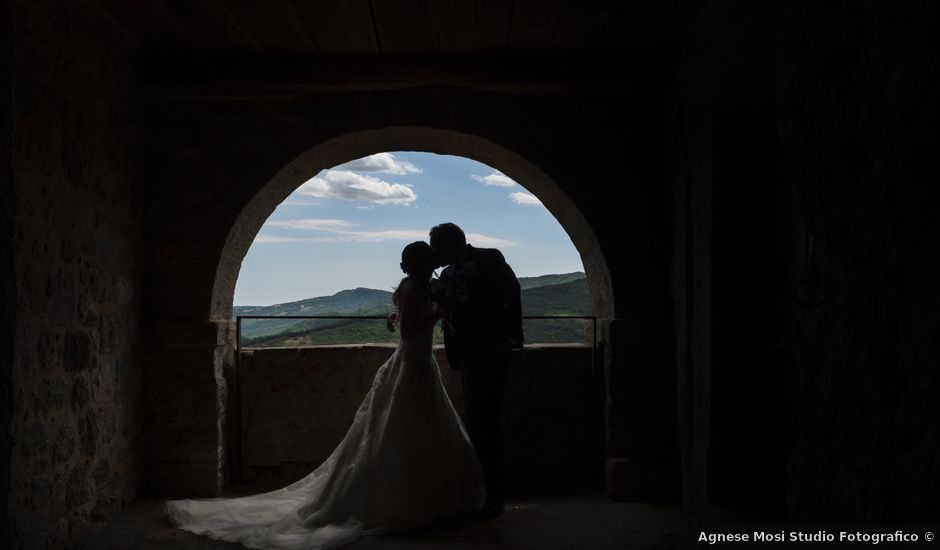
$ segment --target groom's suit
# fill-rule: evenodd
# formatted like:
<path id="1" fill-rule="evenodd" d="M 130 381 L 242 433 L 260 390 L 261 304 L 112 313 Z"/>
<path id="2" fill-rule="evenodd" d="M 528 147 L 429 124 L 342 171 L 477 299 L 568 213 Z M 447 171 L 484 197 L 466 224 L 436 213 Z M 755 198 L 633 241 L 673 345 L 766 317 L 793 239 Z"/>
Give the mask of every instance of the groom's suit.
<path id="1" fill-rule="evenodd" d="M 516 275 L 497 249 L 476 248 L 469 245 L 465 259 L 442 270 L 441 279 L 450 282 L 457 296 L 449 308 L 443 327 L 446 356 L 451 367 L 460 371 L 462 383 L 468 431 L 482 465 L 489 502 L 501 503 L 503 499 L 503 453 L 501 416 L 506 380 L 508 375 L 511 349 L 522 345 L 523 340 L 520 287 Z"/>

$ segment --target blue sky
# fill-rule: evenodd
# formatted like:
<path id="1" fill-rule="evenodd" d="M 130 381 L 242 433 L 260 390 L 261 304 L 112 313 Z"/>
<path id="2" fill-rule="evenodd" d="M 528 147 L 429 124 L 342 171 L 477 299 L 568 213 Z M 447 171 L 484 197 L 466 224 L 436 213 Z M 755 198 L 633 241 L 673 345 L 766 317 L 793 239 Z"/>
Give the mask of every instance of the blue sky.
<path id="1" fill-rule="evenodd" d="M 315 174 L 278 206 L 259 232 L 243 261 L 235 292 L 235 305 L 270 305 L 330 294 L 356 286 L 391 290 L 403 277 L 399 267 L 401 249 L 413 240 L 427 240 L 427 231 L 435 224 L 450 221 L 462 227 L 473 245 L 500 248 L 518 277 L 584 271 L 580 256 L 562 226 L 523 186 L 485 164 L 461 157 L 414 152 L 394 152 L 372 155 Z"/>

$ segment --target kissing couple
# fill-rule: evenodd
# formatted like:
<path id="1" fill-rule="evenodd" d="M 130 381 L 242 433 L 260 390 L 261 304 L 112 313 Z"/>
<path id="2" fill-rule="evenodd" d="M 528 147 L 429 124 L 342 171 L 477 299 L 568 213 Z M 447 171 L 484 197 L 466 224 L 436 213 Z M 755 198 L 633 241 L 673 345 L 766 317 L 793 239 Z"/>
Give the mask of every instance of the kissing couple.
<path id="1" fill-rule="evenodd" d="M 521 293 L 517 278 L 500 251 L 468 245 L 464 232 L 454 223 L 443 223 L 429 230 L 429 244 L 419 240 L 403 247 L 400 266 L 405 275 L 393 294 L 394 309 L 386 320 L 390 331 L 398 327 L 400 342 L 389 359 L 379 368 L 343 440 L 320 466 L 298 481 L 274 491 L 241 497 L 166 500 L 165 511 L 175 527 L 214 539 L 236 542 L 250 548 L 290 550 L 328 549 L 352 542 L 363 535 L 413 531 L 446 517 L 496 517 L 504 511 L 503 464 L 501 414 L 512 349 L 522 348 Z M 441 321 L 447 361 L 461 376 L 466 422 L 465 426 L 445 390 L 433 351 L 433 328 Z M 435 270 L 444 266 L 439 279 L 432 279 Z"/>

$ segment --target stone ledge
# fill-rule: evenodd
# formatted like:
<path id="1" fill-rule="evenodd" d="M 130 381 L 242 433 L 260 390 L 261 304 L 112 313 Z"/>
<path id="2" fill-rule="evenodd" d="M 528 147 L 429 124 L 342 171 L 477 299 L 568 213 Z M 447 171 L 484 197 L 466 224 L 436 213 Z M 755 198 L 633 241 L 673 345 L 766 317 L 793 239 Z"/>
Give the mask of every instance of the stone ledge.
<path id="1" fill-rule="evenodd" d="M 241 380 L 242 480 L 276 479 L 287 484 L 295 474 L 319 465 L 342 440 L 374 378 L 375 372 L 392 353 L 394 345 L 363 345 L 291 348 L 258 348 L 242 354 Z M 600 403 L 591 366 L 592 347 L 583 345 L 544 345 L 516 352 L 508 381 L 504 419 L 507 479 L 513 480 L 507 490 L 516 494 L 603 490 L 603 435 L 600 424 Z M 434 351 L 443 384 L 459 416 L 465 413 L 459 372 L 450 368 L 440 346 Z"/>

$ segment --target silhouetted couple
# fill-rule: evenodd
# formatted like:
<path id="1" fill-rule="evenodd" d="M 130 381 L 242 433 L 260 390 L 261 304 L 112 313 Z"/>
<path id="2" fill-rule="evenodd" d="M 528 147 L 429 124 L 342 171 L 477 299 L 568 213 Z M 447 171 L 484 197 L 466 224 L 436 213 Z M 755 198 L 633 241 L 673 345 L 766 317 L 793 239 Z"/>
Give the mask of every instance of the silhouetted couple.
<path id="1" fill-rule="evenodd" d="M 408 531 L 424 527 L 441 518 L 461 516 L 496 517 L 504 508 L 502 431 L 500 421 L 511 350 L 522 346 L 520 284 L 499 250 L 472 247 L 459 227 L 447 222 L 430 229 L 430 244 L 418 240 L 402 250 L 401 270 L 406 274 L 392 296 L 395 309 L 386 320 L 390 331 L 399 325 L 400 341 L 392 356 L 380 367 L 343 440 L 320 466 L 303 478 L 281 489 L 245 497 L 169 500 L 164 504 L 171 522 L 179 528 L 215 539 L 239 542 L 248 547 L 292 550 L 327 549 L 354 541 L 361 535 Z M 433 329 L 441 321 L 449 366 L 461 372 L 467 426 L 463 424 L 444 387 L 432 349 Z M 437 280 L 432 278 L 435 269 L 446 266 Z"/>

